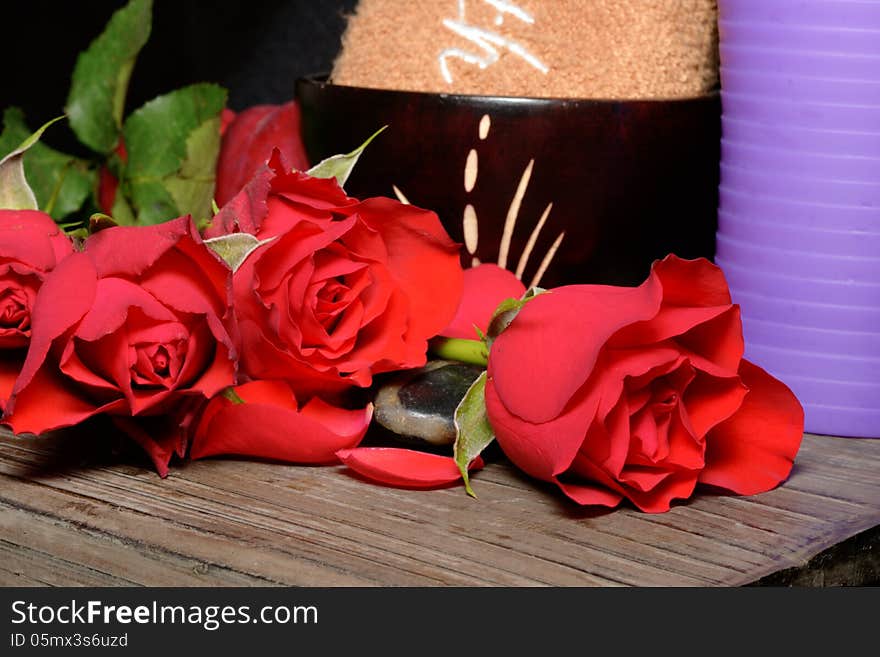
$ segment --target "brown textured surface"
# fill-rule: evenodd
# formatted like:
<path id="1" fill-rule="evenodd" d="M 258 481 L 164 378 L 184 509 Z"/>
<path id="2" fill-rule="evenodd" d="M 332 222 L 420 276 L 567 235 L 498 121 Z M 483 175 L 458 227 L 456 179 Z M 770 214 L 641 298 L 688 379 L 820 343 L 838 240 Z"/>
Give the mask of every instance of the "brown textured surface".
<path id="1" fill-rule="evenodd" d="M 739 585 L 753 582 L 772 573 L 807 564 L 814 555 L 880 523 L 880 441 L 806 436 L 791 480 L 772 492 L 748 498 L 703 495 L 662 515 L 645 515 L 626 508 L 613 512 L 582 511 L 565 502 L 557 492 L 522 477 L 501 460 L 490 464 L 473 478 L 479 501 L 468 498 L 461 488 L 432 491 L 409 491 L 375 486 L 346 475 L 341 467 L 308 468 L 232 460 L 203 460 L 173 469 L 167 481 L 135 463 L 113 458 L 96 446 L 96 437 L 62 435 L 35 440 L 15 439 L 5 434 L 0 441 L 0 585 L 479 585 Z"/>
<path id="2" fill-rule="evenodd" d="M 465 0 L 467 23 L 497 33 L 522 45 L 550 68 L 546 75 L 503 47 L 497 62 L 484 69 L 457 59 L 449 59 L 453 80 L 451 84 L 442 78 L 437 58 L 446 47 L 482 53 L 474 44 L 443 25 L 443 19 L 458 19 L 458 0 L 361 0 L 343 39 L 343 49 L 335 65 L 331 81 L 338 84 L 401 90 L 538 97 L 603 98 L 615 99 L 695 97 L 710 91 L 717 84 L 717 0 L 521 0 L 513 2 L 535 18 L 532 25 L 507 14 L 502 25 L 495 25 L 496 11 L 484 0 Z"/>

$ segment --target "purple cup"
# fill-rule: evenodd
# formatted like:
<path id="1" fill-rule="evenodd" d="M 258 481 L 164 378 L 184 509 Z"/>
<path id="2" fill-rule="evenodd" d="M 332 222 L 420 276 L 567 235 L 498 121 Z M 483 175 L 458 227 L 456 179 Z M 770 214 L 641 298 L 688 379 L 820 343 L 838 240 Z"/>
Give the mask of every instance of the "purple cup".
<path id="1" fill-rule="evenodd" d="M 752 342 L 749 346 L 750 353 L 754 355 L 757 362 L 778 362 L 788 375 L 807 378 L 815 376 L 820 371 L 824 380 L 869 382 L 875 371 L 880 365 L 880 357 L 876 358 L 847 356 L 835 353 L 827 354 L 811 351 L 773 346 Z M 880 386 L 876 386 L 879 391 Z"/>
<path id="2" fill-rule="evenodd" d="M 748 357 L 788 384 L 804 405 L 806 431 L 851 436 L 880 437 L 880 0 L 719 0 L 722 116 L 722 148 L 716 261 L 726 273 L 734 302 L 740 304 Z"/>
<path id="3" fill-rule="evenodd" d="M 765 74 L 802 75 L 843 80 L 876 80 L 876 70 L 880 62 L 880 57 L 859 55 L 846 55 L 834 53 L 789 51 L 780 49 L 756 48 L 726 44 L 722 42 L 719 47 L 721 67 L 734 70 L 756 72 Z"/>
<path id="4" fill-rule="evenodd" d="M 803 228 L 777 223 L 772 213 L 761 216 L 754 213 L 739 215 L 723 207 L 719 211 L 719 231 L 727 238 L 741 242 L 752 243 L 758 236 L 764 244 L 781 246 L 787 250 L 829 255 L 875 257 L 880 257 L 880 223 L 875 232 Z"/>
<path id="5" fill-rule="evenodd" d="M 726 261 L 735 266 L 746 267 L 772 275 L 786 275 L 794 277 L 810 278 L 822 277 L 823 280 L 847 280 L 861 283 L 874 284 L 880 281 L 880 255 L 873 257 L 865 257 L 830 255 L 793 251 L 763 242 L 735 240 L 720 231 L 717 236 L 717 259 Z"/>
<path id="6" fill-rule="evenodd" d="M 727 112 L 722 116 L 722 131 L 725 139 L 736 142 L 755 144 L 821 154 L 835 155 L 841 157 L 880 157 L 880 132 L 862 132 L 851 130 L 819 130 L 800 127 L 780 123 L 770 124 L 757 120 L 750 116 L 739 113 Z M 722 102 L 726 94 L 722 90 Z"/>
<path id="7" fill-rule="evenodd" d="M 780 298 L 769 295 L 758 294 L 738 289 L 732 289 L 731 294 L 734 302 L 739 304 L 749 318 L 773 321 L 783 324 L 796 325 L 813 328 L 836 330 L 849 330 L 861 332 L 872 332 L 880 323 L 880 308 L 869 308 L 828 303 L 804 302 L 785 297 Z M 797 350 L 808 367 L 812 360 L 806 350 Z M 870 370 L 876 376 L 877 368 Z"/>
<path id="8" fill-rule="evenodd" d="M 825 102 L 830 98 L 845 105 L 880 105 L 880 81 L 842 80 L 804 76 L 764 74 L 752 71 L 742 71 L 723 66 L 720 71 L 722 85 L 726 93 L 745 93 L 794 102 Z M 880 42 L 880 33 L 877 34 L 878 42 Z"/>
<path id="9" fill-rule="evenodd" d="M 880 134 L 880 105 L 846 105 L 838 103 L 792 102 L 772 96 L 761 96 L 750 94 L 727 92 L 722 99 L 723 113 L 732 115 L 749 116 L 751 120 L 764 122 L 771 125 L 778 124 L 821 130 L 847 130 Z M 880 58 L 876 64 L 880 68 Z"/>
<path id="10" fill-rule="evenodd" d="M 880 385 L 855 381 L 848 378 L 837 380 L 825 378 L 817 378 L 813 376 L 800 376 L 790 372 L 785 372 L 785 382 L 794 388 L 802 402 L 809 402 L 826 405 L 853 408 L 870 408 L 876 404 L 877 396 L 880 391 Z M 790 355 L 771 352 L 763 352 L 759 346 L 748 344 L 746 358 L 756 363 L 760 360 L 771 362 L 778 358 L 785 360 L 790 359 Z"/>
<path id="11" fill-rule="evenodd" d="M 721 189 L 731 189 L 786 200 L 871 208 L 880 207 L 880 181 L 871 183 L 813 178 L 798 175 L 795 167 L 792 171 L 764 171 L 752 169 L 749 163 L 732 163 L 728 160 L 721 160 Z"/>
<path id="12" fill-rule="evenodd" d="M 880 424 L 880 411 L 873 408 L 853 408 L 842 406 L 832 406 L 804 403 L 807 430 L 813 433 L 857 438 L 874 437 L 879 437 L 877 428 Z M 817 382 L 817 387 L 821 390 L 825 390 L 841 384 L 832 380 L 831 382 Z"/>
<path id="13" fill-rule="evenodd" d="M 835 305 L 843 305 L 855 309 L 862 308 L 869 312 L 880 305 L 880 284 L 874 284 L 841 280 L 828 280 L 800 278 L 791 276 L 781 276 L 736 266 L 728 260 L 725 267 L 725 272 L 729 285 L 739 294 L 758 295 L 771 298 L 783 297 L 788 300 L 810 304 Z M 788 344 L 786 337 L 782 342 Z"/>
<path id="14" fill-rule="evenodd" d="M 744 336 L 749 344 L 783 347 L 797 345 L 800 350 L 818 353 L 839 354 L 844 356 L 880 358 L 880 332 L 863 332 L 812 328 L 750 318 L 744 318 L 743 323 Z M 880 387 L 880 380 L 876 383 Z"/>
<path id="15" fill-rule="evenodd" d="M 825 203 L 812 203 L 799 200 L 787 200 L 756 194 L 750 190 L 738 191 L 722 187 L 720 191 L 720 209 L 728 214 L 755 219 L 770 217 L 781 226 L 796 228 L 800 226 L 810 230 L 848 231 L 870 233 L 876 233 L 880 228 L 880 207 L 860 206 L 849 206 Z M 760 237 L 756 236 L 759 244 Z"/>
<path id="16" fill-rule="evenodd" d="M 769 23 L 784 26 L 798 25 L 807 26 L 818 26 L 853 29 L 880 29 L 880 7 L 875 0 L 719 0 L 719 20 L 724 22 L 743 21 L 753 23 Z"/>
<path id="17" fill-rule="evenodd" d="M 723 138 L 721 148 L 723 158 L 727 161 L 750 161 L 753 167 L 771 171 L 784 170 L 791 170 L 794 161 L 798 174 L 808 177 L 824 179 L 841 178 L 855 182 L 863 182 L 870 183 L 880 181 L 880 158 L 855 158 L 811 153 L 757 145 L 750 143 L 734 142 Z"/>
<path id="18" fill-rule="evenodd" d="M 719 35 L 728 42 L 742 43 L 757 48 L 777 49 L 781 46 L 790 51 L 823 52 L 856 55 L 880 56 L 880 25 L 875 29 L 849 29 L 843 30 L 825 25 L 782 25 L 777 22 L 768 23 L 719 20 Z"/>

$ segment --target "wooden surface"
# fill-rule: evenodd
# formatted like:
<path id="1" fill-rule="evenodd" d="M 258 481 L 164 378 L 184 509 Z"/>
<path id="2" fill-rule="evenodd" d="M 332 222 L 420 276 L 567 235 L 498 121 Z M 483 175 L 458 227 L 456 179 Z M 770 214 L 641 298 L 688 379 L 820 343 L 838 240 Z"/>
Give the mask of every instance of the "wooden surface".
<path id="1" fill-rule="evenodd" d="M 479 500 L 469 499 L 460 487 L 431 492 L 382 488 L 357 479 L 340 467 L 300 467 L 234 460 L 211 460 L 184 464 L 163 481 L 142 464 L 106 454 L 89 435 L 20 439 L 0 435 L 0 585 L 306 585 L 310 586 L 371 585 L 742 585 L 806 564 L 815 555 L 880 525 L 880 441 L 806 436 L 791 479 L 775 491 L 749 498 L 703 495 L 663 515 L 646 515 L 627 508 L 612 512 L 579 511 L 549 487 L 522 477 L 502 461 L 490 464 L 474 478 Z"/>

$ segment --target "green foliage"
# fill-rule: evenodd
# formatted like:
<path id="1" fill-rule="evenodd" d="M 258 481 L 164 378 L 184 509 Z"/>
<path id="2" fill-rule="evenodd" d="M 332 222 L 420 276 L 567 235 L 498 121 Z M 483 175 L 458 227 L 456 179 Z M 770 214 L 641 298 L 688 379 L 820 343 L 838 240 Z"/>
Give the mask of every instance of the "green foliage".
<path id="1" fill-rule="evenodd" d="M 24 153 L 23 160 L 25 177 L 36 198 L 37 206 L 52 216 L 56 221 L 61 220 L 80 210 L 88 199 L 96 183 L 96 174 L 90 163 L 55 150 L 41 142 L 36 142 Z M 19 143 L 23 142 L 31 133 L 25 121 L 24 115 L 20 109 L 12 107 L 5 111 L 3 117 L 3 130 L 0 136 L 0 156 L 7 154 Z"/>
<path id="2" fill-rule="evenodd" d="M 470 485 L 468 470 L 470 464 L 495 438 L 494 432 L 488 420 L 485 401 L 485 389 L 487 377 L 487 373 L 483 372 L 471 386 L 463 399 L 456 409 L 454 419 L 457 434 L 454 446 L 454 459 L 462 475 L 467 493 L 473 497 L 477 497 Z"/>
<path id="3" fill-rule="evenodd" d="M 131 0 L 128 5 L 114 13 L 105 29 L 77 59 L 66 107 L 72 129 L 82 143 L 101 154 L 109 154 L 117 146 L 121 132 L 125 101 L 130 77 L 138 54 L 149 38 L 151 27 L 152 0 Z"/>
<path id="4" fill-rule="evenodd" d="M 14 200 L 10 191 L 4 203 L 38 208 L 48 213 L 70 233 L 88 231 L 88 215 L 100 207 L 114 187 L 105 187 L 116 179 L 111 215 L 116 225 L 156 224 L 189 213 L 199 222 L 211 217 L 216 165 L 220 146 L 220 114 L 226 102 L 226 90 L 211 84 L 196 84 L 158 97 L 125 118 L 125 100 L 136 58 L 150 36 L 153 0 L 130 0 L 127 5 L 113 14 L 103 32 L 77 57 L 66 107 L 70 126 L 79 141 L 97 154 L 88 161 L 59 152 L 39 142 L 29 149 L 10 157 L 5 167 L 5 190 L 16 189 Z M 5 110 L 0 138 L 0 154 L 11 153 L 30 133 L 23 115 L 16 107 Z M 99 189 L 98 171 L 104 168 L 112 175 L 101 178 L 104 189 Z"/>
<path id="5" fill-rule="evenodd" d="M 227 91 L 214 84 L 195 84 L 156 98 L 131 114 L 125 122 L 123 132 L 129 160 L 124 168 L 125 189 L 139 224 L 154 224 L 169 220 L 183 214 L 191 214 L 197 219 L 210 216 L 214 187 L 216 162 L 220 146 L 219 116 L 225 104 Z"/>

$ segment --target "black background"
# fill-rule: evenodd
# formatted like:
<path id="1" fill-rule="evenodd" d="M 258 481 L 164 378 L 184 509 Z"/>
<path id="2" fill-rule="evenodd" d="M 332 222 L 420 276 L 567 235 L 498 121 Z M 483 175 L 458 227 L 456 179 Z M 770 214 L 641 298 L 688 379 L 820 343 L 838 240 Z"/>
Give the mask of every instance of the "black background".
<path id="1" fill-rule="evenodd" d="M 151 98 L 195 82 L 215 82 L 229 89 L 228 107 L 237 110 L 260 103 L 281 103 L 293 98 L 296 77 L 329 71 L 340 47 L 346 16 L 352 12 L 357 0 L 154 0 L 152 36 L 140 55 L 132 75 L 126 114 Z M 125 5 L 125 0 L 6 0 L 0 4 L 0 110 L 12 105 L 21 106 L 32 129 L 62 113 L 77 55 L 101 32 L 114 11 Z M 62 149 L 79 150 L 66 127 L 54 129 L 48 141 Z"/>

